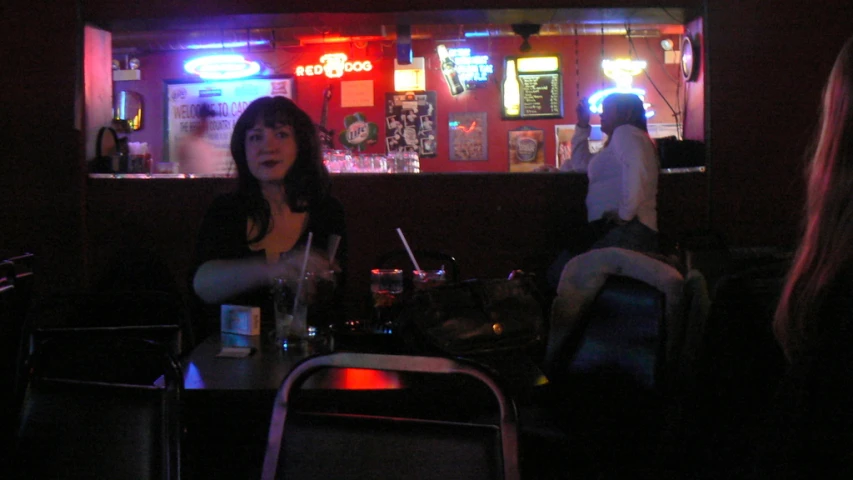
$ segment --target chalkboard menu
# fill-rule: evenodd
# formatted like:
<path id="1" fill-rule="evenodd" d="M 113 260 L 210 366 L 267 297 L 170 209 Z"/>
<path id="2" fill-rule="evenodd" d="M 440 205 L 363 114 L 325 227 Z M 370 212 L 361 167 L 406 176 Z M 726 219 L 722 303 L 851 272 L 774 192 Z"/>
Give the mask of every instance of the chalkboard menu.
<path id="1" fill-rule="evenodd" d="M 559 72 L 551 73 L 519 73 L 518 78 L 520 83 L 521 99 L 520 118 L 563 118 L 562 84 Z"/>

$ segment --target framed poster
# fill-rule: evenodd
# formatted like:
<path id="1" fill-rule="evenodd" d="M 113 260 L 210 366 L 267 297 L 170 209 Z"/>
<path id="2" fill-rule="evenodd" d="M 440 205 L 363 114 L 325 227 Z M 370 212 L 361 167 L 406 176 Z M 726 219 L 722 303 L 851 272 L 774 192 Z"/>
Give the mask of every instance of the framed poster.
<path id="1" fill-rule="evenodd" d="M 436 144 L 437 138 L 436 123 L 436 91 L 421 91 L 404 93 L 386 93 L 385 120 L 385 132 L 386 153 L 411 151 L 418 153 L 419 157 L 436 157 Z"/>
<path id="2" fill-rule="evenodd" d="M 449 160 L 454 161 L 488 161 L 487 112 L 452 112 L 448 114 L 449 138 Z"/>
<path id="3" fill-rule="evenodd" d="M 514 99 L 518 104 L 516 113 L 509 115 L 504 104 L 504 119 L 532 119 L 563 118 L 563 100 L 561 62 L 559 55 L 533 56 L 512 56 L 504 58 L 505 72 L 509 77 L 504 79 L 502 94 L 507 96 L 507 92 L 513 91 L 518 93 L 504 98 L 505 103 L 508 99 Z"/>
<path id="4" fill-rule="evenodd" d="M 555 125 L 556 144 L 556 157 L 555 164 L 558 169 L 564 162 L 570 161 L 571 153 L 571 139 L 574 134 L 575 129 L 575 125 Z M 591 125 L 591 133 L 588 140 L 589 148 L 592 153 L 597 153 L 602 147 L 607 136 L 601 132 L 600 125 Z"/>
<path id="5" fill-rule="evenodd" d="M 528 172 L 533 171 L 544 165 L 544 130 L 529 127 L 522 127 L 515 130 L 508 131 L 509 172 Z"/>
<path id="6" fill-rule="evenodd" d="M 213 173 L 231 175 L 237 173 L 230 152 L 230 140 L 234 125 L 242 112 L 253 100 L 265 96 L 283 96 L 295 100 L 295 86 L 294 77 L 290 75 L 248 78 L 231 80 L 209 81 L 165 80 L 165 104 L 164 161 L 177 162 L 177 149 L 180 139 L 191 131 L 199 122 L 199 112 L 204 104 L 216 114 L 209 121 L 209 128 L 204 138 L 211 147 L 215 157 L 211 166 Z"/>

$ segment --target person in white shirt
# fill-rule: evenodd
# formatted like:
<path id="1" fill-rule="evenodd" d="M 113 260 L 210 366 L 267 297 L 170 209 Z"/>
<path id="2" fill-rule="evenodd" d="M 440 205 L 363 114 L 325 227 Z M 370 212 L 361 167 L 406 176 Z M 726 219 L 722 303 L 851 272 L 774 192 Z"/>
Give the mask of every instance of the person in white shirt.
<path id="1" fill-rule="evenodd" d="M 588 224 L 574 234 L 568 251 L 562 253 L 549 272 L 549 277 L 555 274 L 558 281 L 561 268 L 571 257 L 595 248 L 616 247 L 651 253 L 658 253 L 657 199 L 658 179 L 660 166 L 656 148 L 648 133 L 644 105 L 637 95 L 626 93 L 614 93 L 604 99 L 600 130 L 608 136 L 604 146 L 596 154 L 590 151 L 588 140 L 591 131 L 590 112 L 585 98 L 576 108 L 578 119 L 572 141 L 571 160 L 560 165 L 560 170 L 566 172 L 586 172 L 589 178 L 586 202 Z"/>
<path id="2" fill-rule="evenodd" d="M 577 106 L 578 121 L 572 141 L 571 161 L 560 166 L 562 171 L 586 172 L 589 178 L 589 188 L 586 200 L 588 222 L 604 219 L 613 225 L 622 225 L 636 218 L 640 223 L 657 232 L 657 190 L 659 170 L 659 161 L 655 147 L 648 133 L 644 107 L 640 98 L 634 94 L 616 93 L 605 98 L 601 118 L 601 130 L 608 136 L 604 146 L 598 153 L 591 153 L 587 141 L 591 131 L 589 123 L 590 113 L 585 101 Z"/>
<path id="3" fill-rule="evenodd" d="M 216 114 L 208 105 L 203 105 L 198 111 L 198 121 L 194 123 L 191 132 L 180 139 L 177 150 L 179 169 L 180 173 L 189 174 L 212 174 L 217 173 L 218 162 L 220 155 L 206 138 L 209 127 L 209 119 Z"/>

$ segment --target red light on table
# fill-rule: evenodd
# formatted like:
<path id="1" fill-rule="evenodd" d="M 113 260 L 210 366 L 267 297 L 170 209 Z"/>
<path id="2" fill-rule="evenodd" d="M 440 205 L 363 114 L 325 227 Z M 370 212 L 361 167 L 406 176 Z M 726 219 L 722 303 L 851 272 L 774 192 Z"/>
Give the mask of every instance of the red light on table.
<path id="1" fill-rule="evenodd" d="M 314 373 L 303 385 L 303 389 L 365 390 L 388 390 L 405 388 L 400 375 L 396 372 L 368 369 L 342 368 L 331 368 Z"/>

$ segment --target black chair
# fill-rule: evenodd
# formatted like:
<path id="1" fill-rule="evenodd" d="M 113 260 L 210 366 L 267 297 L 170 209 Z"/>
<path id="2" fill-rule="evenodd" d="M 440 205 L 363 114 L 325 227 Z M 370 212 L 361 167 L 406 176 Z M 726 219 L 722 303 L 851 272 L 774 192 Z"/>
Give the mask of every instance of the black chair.
<path id="1" fill-rule="evenodd" d="M 3 352 L 0 363 L 0 381 L 4 387 L 0 396 L 0 409 L 2 417 L 0 424 L 3 440 L 8 440 L 14 432 L 15 414 L 18 410 L 23 389 L 21 382 L 21 369 L 25 351 L 24 332 L 30 306 L 34 283 L 34 254 L 6 255 L 0 265 L 0 348 Z"/>
<path id="2" fill-rule="evenodd" d="M 0 326 L 3 332 L 2 339 L 4 348 L 10 347 L 11 335 L 7 334 L 12 328 L 13 324 L 17 321 L 15 308 L 16 300 L 16 290 L 12 279 L 14 275 L 13 264 L 4 261 L 0 265 Z M 12 351 L 5 351 L 0 369 L 2 367 L 2 382 L 4 386 L 0 408 L 2 412 L 2 433 L 4 441 L 8 439 L 13 427 L 13 417 L 10 413 L 16 410 L 14 389 L 17 354 Z"/>
<path id="3" fill-rule="evenodd" d="M 310 358 L 298 364 L 285 379 L 278 392 L 273 409 L 262 477 L 266 480 L 277 478 L 296 479 L 332 478 L 435 479 L 457 478 L 474 479 L 519 479 L 518 430 L 515 406 L 488 372 L 478 365 L 448 358 L 356 353 L 334 353 Z M 428 408 L 434 402 L 415 387 L 398 390 L 368 392 L 364 402 L 353 401 L 346 391 L 326 391 L 326 408 L 317 407 L 325 402 L 299 401 L 312 392 L 301 387 L 313 374 L 329 368 L 351 368 L 402 372 L 414 384 L 444 385 L 446 389 L 437 398 L 445 404 L 438 408 Z M 478 406 L 491 403 L 494 416 L 488 419 L 479 413 L 461 413 L 460 405 L 473 398 L 485 399 Z M 407 408 L 401 399 L 412 399 L 412 408 Z"/>
<path id="4" fill-rule="evenodd" d="M 54 294 L 41 301 L 31 330 L 70 329 L 121 329 L 126 335 L 139 336 L 168 345 L 172 354 L 179 356 L 191 346 L 192 342 L 185 337 L 191 333 L 188 312 L 181 296 L 172 292 L 149 290 L 120 290 L 96 292 L 63 292 Z"/>
<path id="5" fill-rule="evenodd" d="M 663 396 L 666 360 L 665 295 L 654 287 L 636 279 L 612 274 L 606 281 L 595 299 L 582 316 L 579 326 L 554 343 L 560 347 L 548 359 L 545 369 L 552 386 L 552 412 L 556 418 L 556 423 L 573 432 L 572 444 L 578 460 L 570 468 L 594 472 L 602 478 L 645 478 L 637 472 L 657 473 L 668 460 L 660 455 L 660 438 L 664 426 L 666 402 Z"/>
<path id="6" fill-rule="evenodd" d="M 441 268 L 445 269 L 447 282 L 453 283 L 460 280 L 460 275 L 458 263 L 455 257 L 450 254 L 439 250 L 419 249 L 414 249 L 412 252 L 420 267 L 425 270 L 437 270 Z M 415 267 L 405 249 L 396 249 L 384 253 L 379 256 L 375 262 L 376 268 L 398 268 L 404 270 L 404 281 L 410 284 L 412 280 L 413 272 Z"/>
<path id="7" fill-rule="evenodd" d="M 178 364 L 162 345 L 143 339 L 76 331 L 57 333 L 39 343 L 28 362 L 30 376 L 20 417 L 20 423 L 11 469 L 14 478 L 59 478 L 78 479 L 105 478 L 176 479 L 180 477 L 180 409 L 182 378 Z"/>

